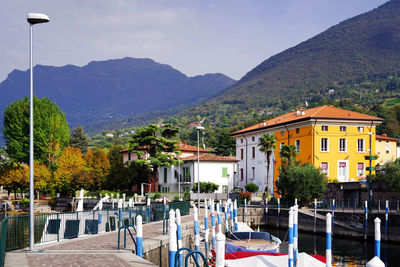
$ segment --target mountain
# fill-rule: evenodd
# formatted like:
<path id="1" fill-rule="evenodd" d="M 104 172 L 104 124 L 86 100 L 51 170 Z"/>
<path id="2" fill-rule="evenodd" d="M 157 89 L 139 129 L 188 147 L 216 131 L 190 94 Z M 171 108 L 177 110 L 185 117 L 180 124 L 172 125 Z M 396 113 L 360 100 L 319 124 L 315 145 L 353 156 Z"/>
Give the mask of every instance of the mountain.
<path id="1" fill-rule="evenodd" d="M 307 100 L 309 103 L 313 96 L 319 93 L 322 88 L 335 85 L 344 81 L 362 79 L 372 75 L 395 73 L 400 71 L 400 0 L 392 0 L 371 11 L 344 21 L 319 34 L 314 37 L 269 58 L 250 71 L 233 86 L 223 91 L 214 99 L 207 102 L 217 108 L 222 104 L 236 105 L 241 109 L 267 107 L 274 108 L 278 107 L 283 110 L 291 109 Z"/>
<path id="2" fill-rule="evenodd" d="M 34 67 L 34 94 L 39 97 L 47 97 L 58 104 L 65 114 L 71 128 L 79 124 L 84 126 L 101 121 L 118 119 L 140 114 L 173 108 L 183 104 L 188 105 L 210 98 L 234 83 L 234 80 L 222 74 L 209 74 L 193 77 L 189 77 L 168 65 L 158 63 L 150 59 L 127 58 L 102 61 L 94 61 L 83 67 L 69 65 L 58 67 L 38 65 Z M 29 95 L 29 71 L 14 70 L 0 85 L 0 118 L 3 118 L 4 109 L 13 101 Z"/>

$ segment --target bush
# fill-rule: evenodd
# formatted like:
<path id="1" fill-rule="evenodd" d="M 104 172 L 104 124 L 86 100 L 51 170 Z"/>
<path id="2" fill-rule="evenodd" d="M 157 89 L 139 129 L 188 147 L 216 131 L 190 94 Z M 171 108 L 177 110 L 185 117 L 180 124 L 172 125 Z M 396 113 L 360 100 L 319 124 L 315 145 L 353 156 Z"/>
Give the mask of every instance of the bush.
<path id="1" fill-rule="evenodd" d="M 200 182 L 200 193 L 214 193 L 217 189 L 218 191 L 219 185 L 216 184 L 211 182 Z M 192 190 L 194 191 L 192 192 L 197 192 L 197 183 L 195 183 Z"/>
<path id="2" fill-rule="evenodd" d="M 21 207 L 25 207 L 29 206 L 29 202 L 30 202 L 28 198 L 23 198 L 22 200 L 21 198 L 20 205 Z"/>
<path id="3" fill-rule="evenodd" d="M 279 179 L 276 183 L 278 190 L 282 197 L 290 201 L 294 201 L 296 197 L 301 205 L 306 204 L 311 200 L 315 198 L 319 198 L 323 195 L 326 190 L 327 183 L 325 179 L 325 175 L 319 172 L 319 170 L 309 163 L 306 163 L 302 165 L 296 164 L 292 165 L 288 165 L 281 167 Z"/>
<path id="4" fill-rule="evenodd" d="M 248 184 L 245 186 L 246 191 L 251 192 L 249 193 L 254 193 L 258 191 L 259 189 L 259 188 L 256 184 L 252 183 Z"/>
<path id="5" fill-rule="evenodd" d="M 155 193 L 151 199 L 156 200 L 156 199 L 160 199 L 162 197 L 160 193 Z"/>
<path id="6" fill-rule="evenodd" d="M 252 194 L 249 192 L 241 192 L 239 195 L 239 200 L 240 200 L 244 201 L 246 198 L 248 204 L 251 199 Z"/>
<path id="7" fill-rule="evenodd" d="M 385 164 L 382 170 L 376 172 L 376 175 L 374 180 L 378 182 L 383 182 L 387 187 L 388 191 L 396 192 L 400 192 L 400 160 L 397 158 L 394 162 L 390 162 Z"/>

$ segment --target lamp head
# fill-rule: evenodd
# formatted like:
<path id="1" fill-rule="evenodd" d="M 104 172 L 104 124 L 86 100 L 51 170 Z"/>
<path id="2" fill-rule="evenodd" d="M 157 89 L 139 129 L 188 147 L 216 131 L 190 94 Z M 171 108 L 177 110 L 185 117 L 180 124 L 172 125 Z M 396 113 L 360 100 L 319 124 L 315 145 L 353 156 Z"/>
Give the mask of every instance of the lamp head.
<path id="1" fill-rule="evenodd" d="M 206 129 L 202 126 L 199 125 L 195 127 L 197 128 L 195 129 L 199 130 L 203 130 Z"/>
<path id="2" fill-rule="evenodd" d="M 49 18 L 46 14 L 36 13 L 29 13 L 27 17 L 27 21 L 32 25 L 41 23 L 45 23 L 49 22 Z"/>

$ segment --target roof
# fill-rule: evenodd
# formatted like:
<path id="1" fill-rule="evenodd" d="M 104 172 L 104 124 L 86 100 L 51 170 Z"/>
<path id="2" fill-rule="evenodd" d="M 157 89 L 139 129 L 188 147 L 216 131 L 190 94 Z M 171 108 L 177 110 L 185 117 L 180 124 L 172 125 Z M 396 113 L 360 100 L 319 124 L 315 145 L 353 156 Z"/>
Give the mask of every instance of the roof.
<path id="1" fill-rule="evenodd" d="M 400 139 L 398 138 L 388 137 L 385 135 L 380 135 L 376 134 L 376 140 L 392 141 L 400 141 Z"/>
<path id="2" fill-rule="evenodd" d="M 325 105 L 319 107 L 308 109 L 298 109 L 297 111 L 288 113 L 274 118 L 235 132 L 231 134 L 233 136 L 262 129 L 266 129 L 282 125 L 286 125 L 291 123 L 316 119 L 339 120 L 343 120 L 372 121 L 380 123 L 384 120 L 381 118 L 360 113 L 346 110 L 338 108 L 331 106 Z"/>
<path id="3" fill-rule="evenodd" d="M 179 145 L 179 150 L 183 152 L 196 152 L 197 154 L 197 150 L 198 148 L 196 146 L 192 146 L 185 143 L 187 142 L 183 143 L 181 142 Z M 207 149 L 204 149 L 200 147 L 199 146 L 199 152 L 202 153 L 202 152 L 205 153 L 211 152 Z M 122 149 L 124 150 L 120 150 L 120 153 L 131 151 L 133 149 Z M 145 150 L 144 147 L 143 150 Z"/>
<path id="4" fill-rule="evenodd" d="M 204 154 L 200 154 L 199 159 L 200 161 L 204 161 L 223 162 L 238 162 L 238 161 L 235 156 L 219 156 L 214 154 L 206 153 Z M 184 157 L 179 158 L 184 161 L 197 161 L 198 159 L 197 155 L 192 155 L 194 156 Z"/>

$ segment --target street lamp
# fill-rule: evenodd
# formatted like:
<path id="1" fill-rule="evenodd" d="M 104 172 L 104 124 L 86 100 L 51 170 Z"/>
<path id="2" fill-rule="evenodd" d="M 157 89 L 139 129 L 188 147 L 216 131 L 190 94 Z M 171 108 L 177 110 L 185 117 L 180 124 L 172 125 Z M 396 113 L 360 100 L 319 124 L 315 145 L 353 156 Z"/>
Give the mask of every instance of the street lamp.
<path id="1" fill-rule="evenodd" d="M 197 181 L 198 201 L 198 209 L 200 215 L 200 174 L 199 169 L 200 171 L 199 164 L 200 160 L 199 159 L 199 134 L 200 130 L 204 130 L 205 128 L 201 126 L 198 126 L 196 127 L 197 131 L 197 156 L 198 162 L 197 169 L 198 177 Z"/>
<path id="2" fill-rule="evenodd" d="M 47 15 L 38 13 L 28 13 L 27 20 L 30 25 L 30 165 L 29 188 L 29 198 L 30 202 L 29 211 L 30 219 L 29 242 L 29 249 L 32 250 L 34 249 L 34 175 L 33 177 L 34 171 L 34 164 L 33 153 L 34 149 L 33 142 L 33 73 L 32 50 L 32 41 L 33 25 L 36 24 L 49 22 L 49 19 Z"/>

